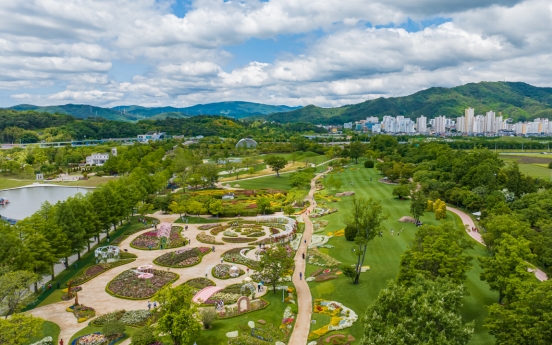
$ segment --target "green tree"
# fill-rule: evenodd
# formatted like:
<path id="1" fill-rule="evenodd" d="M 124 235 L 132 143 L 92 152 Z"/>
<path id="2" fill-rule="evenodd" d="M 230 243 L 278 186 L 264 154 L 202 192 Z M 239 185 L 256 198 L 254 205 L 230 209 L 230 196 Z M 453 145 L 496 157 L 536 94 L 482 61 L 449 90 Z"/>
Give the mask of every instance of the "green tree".
<path id="1" fill-rule="evenodd" d="M 13 314 L 10 318 L 0 319 L 0 344 L 5 345 L 21 345 L 28 344 L 33 337 L 37 337 L 40 333 L 44 320 L 31 315 L 21 314 Z"/>
<path id="2" fill-rule="evenodd" d="M 358 164 L 358 158 L 364 154 L 365 148 L 363 144 L 359 141 L 355 141 L 349 145 L 349 156 L 350 158 L 355 160 L 355 164 Z"/>
<path id="3" fill-rule="evenodd" d="M 218 199 L 214 199 L 209 202 L 209 211 L 212 215 L 216 215 L 218 218 L 218 215 L 224 211 L 223 204 L 222 206 L 222 201 Z"/>
<path id="4" fill-rule="evenodd" d="M 411 194 L 411 200 L 410 211 L 417 224 L 419 223 L 420 218 L 424 213 L 425 210 L 427 206 L 427 200 L 422 190 L 417 190 Z"/>
<path id="5" fill-rule="evenodd" d="M 125 331 L 125 325 L 121 322 L 118 320 L 113 319 L 113 320 L 108 321 L 102 328 L 102 334 L 106 336 L 107 337 L 111 337 L 123 334 Z"/>
<path id="6" fill-rule="evenodd" d="M 263 214 L 270 209 L 270 201 L 268 198 L 262 197 L 256 200 L 257 207 L 259 211 L 259 212 Z"/>
<path id="7" fill-rule="evenodd" d="M 265 164 L 267 164 L 277 175 L 277 177 L 280 177 L 279 172 L 281 170 L 286 166 L 288 162 L 284 157 L 278 156 L 270 156 L 264 160 Z"/>
<path id="8" fill-rule="evenodd" d="M 198 218 L 200 214 L 205 214 L 207 211 L 207 209 L 204 204 L 196 200 L 193 200 L 188 203 L 187 210 L 190 214 L 194 214 L 198 216 Z"/>
<path id="9" fill-rule="evenodd" d="M 416 232 L 412 246 L 403 254 L 400 265 L 398 281 L 403 284 L 411 283 L 420 274 L 429 279 L 436 279 L 441 277 L 450 279 L 453 283 L 462 284 L 466 279 L 466 274 L 471 268 L 471 257 L 466 255 L 465 251 L 473 246 L 466 238 L 463 230 L 455 228 L 452 224 L 447 223 L 439 226 L 424 225 Z"/>
<path id="10" fill-rule="evenodd" d="M 370 160 L 366 160 L 364 163 L 364 167 L 367 168 L 374 168 L 374 161 Z"/>
<path id="11" fill-rule="evenodd" d="M 351 215 L 352 221 L 350 224 L 356 229 L 356 233 L 355 242 L 359 249 L 354 253 L 357 255 L 355 284 L 358 284 L 362 267 L 366 254 L 369 241 L 371 241 L 381 229 L 381 224 L 388 216 L 384 215 L 381 203 L 376 201 L 371 198 L 367 199 L 353 197 L 353 203 Z"/>
<path id="12" fill-rule="evenodd" d="M 339 190 L 340 187 L 341 189 L 342 183 L 341 179 L 337 178 L 335 178 L 333 174 L 329 174 L 331 175 L 326 179 L 325 184 L 332 190 Z"/>
<path id="13" fill-rule="evenodd" d="M 131 339 L 131 344 L 134 345 L 150 345 L 156 342 L 157 338 L 154 333 L 154 329 L 151 326 L 147 325 L 139 328 L 132 334 Z"/>
<path id="14" fill-rule="evenodd" d="M 148 203 L 142 202 L 138 202 L 136 205 L 136 209 L 137 213 L 141 215 L 143 217 L 147 214 L 149 214 L 153 209 L 153 205 Z"/>
<path id="15" fill-rule="evenodd" d="M 165 335 L 171 338 L 174 345 L 182 345 L 187 344 L 195 339 L 201 330 L 201 326 L 197 317 L 198 308 L 196 303 L 192 302 L 193 293 L 189 287 L 185 285 L 180 285 L 176 287 L 167 286 L 156 293 L 152 300 L 159 302 L 159 316 L 155 330 L 156 335 L 160 336 Z"/>
<path id="16" fill-rule="evenodd" d="M 311 179 L 313 178 L 313 174 L 307 172 L 301 171 L 300 172 L 296 172 L 291 174 L 289 179 L 289 183 L 291 187 L 295 188 L 304 189 L 308 189 L 310 186 Z"/>
<path id="17" fill-rule="evenodd" d="M 488 307 L 488 316 L 485 320 L 484 326 L 488 329 L 490 334 L 494 335 L 496 339 L 496 343 L 502 345 L 545 345 L 552 344 L 552 327 L 550 311 L 552 310 L 552 281 L 548 280 L 543 282 L 527 281 L 522 284 L 515 300 L 503 305 L 499 304 L 494 304 Z"/>
<path id="18" fill-rule="evenodd" d="M 289 205 L 288 205 L 284 207 L 284 213 L 288 215 L 288 216 L 292 216 L 290 215 L 294 214 L 295 210 L 293 206 Z"/>
<path id="19" fill-rule="evenodd" d="M 264 280 L 268 282 L 272 285 L 274 294 L 276 291 L 276 287 L 278 284 L 278 280 L 288 274 L 294 265 L 294 260 L 292 256 L 285 247 L 276 245 L 270 247 L 262 256 L 259 265 L 259 271 Z"/>
<path id="20" fill-rule="evenodd" d="M 501 303 L 505 298 L 509 301 L 515 298 L 520 282 L 533 278 L 533 274 L 528 272 L 528 268 L 532 268 L 532 265 L 527 262 L 533 259 L 535 255 L 531 253 L 529 246 L 530 242 L 523 238 L 515 238 L 508 234 L 504 234 L 500 243 L 495 247 L 493 256 L 479 258 L 483 272 L 480 276 L 482 280 L 486 281 L 489 285 L 492 291 L 496 291 L 500 294 L 498 302 Z"/>
<path id="21" fill-rule="evenodd" d="M 411 285 L 407 286 L 392 282 L 383 290 L 379 294 L 376 301 L 367 309 L 364 320 L 364 336 L 361 340 L 362 345 L 386 345 L 390 344 L 413 345 L 424 344 L 447 345 L 464 345 L 469 342 L 474 330 L 474 322 L 464 323 L 460 314 L 465 288 L 460 284 L 455 284 L 444 279 L 434 281 L 425 279 L 421 276 L 417 276 Z"/>
<path id="22" fill-rule="evenodd" d="M 409 196 L 411 191 L 409 185 L 405 184 L 400 184 L 393 189 L 392 194 L 396 196 L 400 199 L 402 199 L 407 196 Z"/>
<path id="23" fill-rule="evenodd" d="M 349 241 L 354 241 L 357 235 L 357 231 L 358 232 L 356 228 L 353 224 L 347 224 L 344 230 L 344 237 Z"/>
<path id="24" fill-rule="evenodd" d="M 39 281 L 39 276 L 31 272 L 23 270 L 18 270 L 16 271 L 8 271 L 0 276 L 0 304 L 6 317 L 21 310 L 21 308 L 32 302 L 34 299 L 34 295 L 29 292 L 29 287 L 33 285 Z"/>
<path id="25" fill-rule="evenodd" d="M 170 211 L 173 213 L 179 214 L 180 217 L 182 217 L 182 214 L 186 214 L 187 210 L 187 207 L 185 201 L 181 200 L 179 201 L 172 201 L 170 205 L 169 206 Z"/>
<path id="26" fill-rule="evenodd" d="M 201 321 L 205 329 L 209 329 L 216 318 L 217 314 L 215 308 L 210 307 L 206 307 L 201 309 L 199 313 Z"/>

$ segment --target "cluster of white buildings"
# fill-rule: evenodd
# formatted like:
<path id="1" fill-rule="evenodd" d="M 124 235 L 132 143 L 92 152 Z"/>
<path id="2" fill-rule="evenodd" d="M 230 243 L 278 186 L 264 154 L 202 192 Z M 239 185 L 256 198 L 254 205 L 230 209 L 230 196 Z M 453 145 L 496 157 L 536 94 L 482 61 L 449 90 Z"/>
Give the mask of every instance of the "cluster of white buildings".
<path id="1" fill-rule="evenodd" d="M 369 117 L 364 120 L 354 122 L 345 123 L 343 128 L 361 131 L 372 131 L 373 133 L 406 134 L 428 134 L 441 135 L 452 132 L 454 129 L 456 133 L 466 135 L 483 135 L 488 136 L 511 135 L 548 135 L 552 134 L 552 120 L 538 118 L 530 122 L 519 122 L 514 124 L 511 119 L 505 119 L 500 112 L 497 117 L 497 114 L 491 110 L 484 115 L 475 115 L 474 108 L 467 108 L 463 117 L 459 117 L 455 120 L 440 116 L 429 120 L 423 115 L 414 120 L 400 116 L 395 117 L 389 116 L 384 116 L 380 124 L 378 117 Z"/>

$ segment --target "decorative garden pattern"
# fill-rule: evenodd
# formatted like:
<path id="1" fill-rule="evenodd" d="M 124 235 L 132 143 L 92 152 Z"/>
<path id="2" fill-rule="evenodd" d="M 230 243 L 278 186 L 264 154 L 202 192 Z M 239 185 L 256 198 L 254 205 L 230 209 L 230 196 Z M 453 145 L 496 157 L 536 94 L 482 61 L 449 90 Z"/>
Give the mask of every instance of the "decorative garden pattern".
<path id="1" fill-rule="evenodd" d="M 181 234 L 182 228 L 178 226 L 171 226 L 167 223 L 162 223 L 157 230 L 149 231 L 142 234 L 135 238 L 131 243 L 131 247 L 142 250 L 164 249 L 181 247 L 187 244 L 187 240 L 182 237 Z"/>
<path id="2" fill-rule="evenodd" d="M 317 339 L 329 332 L 344 329 L 352 326 L 358 319 L 358 315 L 351 309 L 338 302 L 319 299 L 315 299 L 313 311 L 315 313 L 325 314 L 331 316 L 330 324 L 322 326 L 321 328 L 315 330 L 310 333 L 308 339 L 313 340 Z"/>
<path id="3" fill-rule="evenodd" d="M 135 269 L 131 269 L 121 273 L 110 282 L 107 284 L 106 291 L 116 297 L 131 299 L 146 299 L 150 298 L 165 285 L 169 284 L 178 279 L 179 275 L 175 273 L 152 269 L 152 278 L 139 278 L 139 272 Z"/>
<path id="4" fill-rule="evenodd" d="M 174 267 L 178 268 L 187 267 L 193 266 L 201 262 L 202 257 L 210 252 L 211 252 L 211 248 L 205 247 L 188 247 L 190 248 L 185 248 L 172 252 L 166 253 L 152 261 L 157 265 L 168 267 Z"/>

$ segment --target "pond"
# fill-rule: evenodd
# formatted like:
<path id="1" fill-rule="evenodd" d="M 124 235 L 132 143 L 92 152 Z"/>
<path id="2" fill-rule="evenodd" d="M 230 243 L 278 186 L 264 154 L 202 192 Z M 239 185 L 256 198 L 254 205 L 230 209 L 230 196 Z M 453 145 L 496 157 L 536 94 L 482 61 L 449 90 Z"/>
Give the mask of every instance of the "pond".
<path id="1" fill-rule="evenodd" d="M 20 220 L 21 220 L 31 215 L 37 211 L 45 201 L 55 204 L 79 193 L 84 194 L 94 189 L 78 187 L 50 186 L 44 185 L 32 186 L 0 191 L 0 198 L 4 198 L 9 200 L 8 205 L 0 205 L 0 216 Z"/>

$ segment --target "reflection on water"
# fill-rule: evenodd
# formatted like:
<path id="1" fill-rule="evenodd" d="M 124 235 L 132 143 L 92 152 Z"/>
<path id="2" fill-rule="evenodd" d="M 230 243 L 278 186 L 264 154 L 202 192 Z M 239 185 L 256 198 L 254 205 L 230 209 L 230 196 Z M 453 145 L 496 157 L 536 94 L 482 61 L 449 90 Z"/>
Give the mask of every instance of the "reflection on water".
<path id="1" fill-rule="evenodd" d="M 84 194 L 92 190 L 90 189 L 77 187 L 73 188 L 57 186 L 31 186 L 17 189 L 0 191 L 0 198 L 5 198 L 9 200 L 9 204 L 0 206 L 0 216 L 20 220 L 31 215 L 38 210 L 45 201 L 47 201 L 53 204 L 66 199 L 79 193 Z"/>

